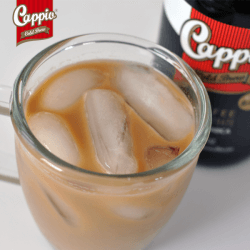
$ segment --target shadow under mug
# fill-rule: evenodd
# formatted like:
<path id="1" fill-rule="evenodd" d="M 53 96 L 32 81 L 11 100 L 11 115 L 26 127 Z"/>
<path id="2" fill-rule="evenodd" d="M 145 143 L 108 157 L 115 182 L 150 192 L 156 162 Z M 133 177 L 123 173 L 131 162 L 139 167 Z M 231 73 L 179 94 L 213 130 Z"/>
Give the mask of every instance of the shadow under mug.
<path id="1" fill-rule="evenodd" d="M 177 56 L 164 48 L 153 43 L 134 37 L 124 35 L 103 33 L 104 34 L 91 34 L 73 37 L 54 44 L 40 52 L 26 65 L 17 78 L 15 82 L 10 103 L 0 99 L 0 113 L 10 115 L 15 132 L 16 157 L 21 185 L 30 209 L 41 231 L 56 249 L 127 250 L 138 250 L 144 248 L 167 222 L 180 202 L 190 181 L 200 153 L 207 141 L 211 126 L 211 108 L 207 93 L 202 83 L 192 69 Z M 193 105 L 195 113 L 195 135 L 189 146 L 174 160 L 158 168 L 145 172 L 127 175 L 110 175 L 88 171 L 69 164 L 58 158 L 46 149 L 34 136 L 30 130 L 25 118 L 25 106 L 28 98 L 45 79 L 62 67 L 79 62 L 91 60 L 111 60 L 128 61 L 149 66 L 169 77 L 178 85 Z M 9 91 L 0 87 L 0 92 Z"/>

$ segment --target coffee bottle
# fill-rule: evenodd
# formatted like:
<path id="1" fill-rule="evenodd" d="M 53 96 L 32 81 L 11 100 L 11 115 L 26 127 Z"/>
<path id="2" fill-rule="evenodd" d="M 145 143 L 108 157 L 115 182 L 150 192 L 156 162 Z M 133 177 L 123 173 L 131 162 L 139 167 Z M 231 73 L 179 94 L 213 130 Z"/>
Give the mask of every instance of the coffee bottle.
<path id="1" fill-rule="evenodd" d="M 248 1 L 224 0 L 164 0 L 164 6 L 159 43 L 178 55 L 192 67 L 200 77 L 208 91 L 212 107 L 212 111 L 213 119 L 211 133 L 207 143 L 200 157 L 200 163 L 204 163 L 210 165 L 223 165 L 235 162 L 245 157 L 250 154 L 250 41 L 250 11 L 248 7 Z"/>

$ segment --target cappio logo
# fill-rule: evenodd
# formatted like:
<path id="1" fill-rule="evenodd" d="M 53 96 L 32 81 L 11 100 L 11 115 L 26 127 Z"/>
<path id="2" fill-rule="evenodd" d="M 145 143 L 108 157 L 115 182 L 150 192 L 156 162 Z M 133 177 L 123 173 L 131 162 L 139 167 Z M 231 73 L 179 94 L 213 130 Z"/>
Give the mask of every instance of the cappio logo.
<path id="1" fill-rule="evenodd" d="M 212 60 L 213 62 L 212 68 L 217 69 L 221 69 L 224 63 L 229 63 L 229 71 L 234 71 L 238 70 L 240 65 L 250 63 L 250 49 L 236 49 L 225 47 L 219 47 L 213 44 L 209 44 L 212 34 L 212 32 L 209 26 L 205 23 L 199 20 L 191 19 L 184 23 L 181 31 L 180 40 L 183 49 L 186 54 L 193 59 L 199 61 Z M 193 50 L 191 43 L 191 37 L 197 45 L 196 51 Z M 200 29 L 199 35 L 194 31 L 198 28 Z"/>
<path id="2" fill-rule="evenodd" d="M 25 42 L 46 39 L 53 37 L 53 20 L 58 17 L 53 10 L 53 0 L 42 0 L 44 1 L 36 0 L 17 0 L 17 6 L 13 13 L 13 22 L 16 26 L 16 44 L 17 46 Z"/>
<path id="3" fill-rule="evenodd" d="M 250 49 L 249 44 L 250 30 L 244 28 L 236 27 L 215 21 L 197 12 L 197 16 L 192 13 L 192 18 L 187 20 L 182 26 L 180 34 L 180 43 L 184 53 L 183 53 L 182 57 L 196 72 L 209 91 L 220 91 L 220 93 L 231 93 L 249 91 L 250 89 Z M 234 35 L 232 36 L 227 36 L 228 32 Z"/>

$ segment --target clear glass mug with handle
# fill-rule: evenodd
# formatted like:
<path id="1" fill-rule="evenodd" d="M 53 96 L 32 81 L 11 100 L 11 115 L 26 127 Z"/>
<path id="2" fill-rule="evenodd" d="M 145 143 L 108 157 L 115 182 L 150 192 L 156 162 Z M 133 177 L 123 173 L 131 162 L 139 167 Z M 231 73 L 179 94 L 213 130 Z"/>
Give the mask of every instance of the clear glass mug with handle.
<path id="1" fill-rule="evenodd" d="M 172 215 L 182 198 L 193 174 L 199 155 L 207 140 L 211 126 L 211 109 L 206 90 L 194 71 L 175 55 L 169 51 L 151 42 L 134 37 L 117 34 L 103 34 L 83 35 L 67 39 L 52 45 L 35 56 L 24 68 L 15 81 L 10 104 L 5 100 L 0 100 L 0 114 L 10 115 L 15 132 L 15 139 L 16 157 L 20 182 L 31 212 L 41 231 L 56 249 L 88 249 L 95 250 L 106 249 L 113 250 L 142 249 L 151 241 Z M 190 145 L 174 160 L 158 168 L 149 171 L 127 175 L 110 175 L 88 171 L 69 164 L 60 159 L 47 150 L 34 136 L 30 130 L 25 118 L 25 106 L 29 97 L 40 84 L 52 73 L 65 66 L 79 62 L 99 59 L 131 61 L 152 67 L 171 78 L 180 87 L 191 102 L 195 113 L 195 135 Z M 1 98 L 8 96 L 9 90 L 0 87 Z M 180 76 L 175 80 L 176 75 Z M 2 93 L 7 90 L 7 94 Z"/>

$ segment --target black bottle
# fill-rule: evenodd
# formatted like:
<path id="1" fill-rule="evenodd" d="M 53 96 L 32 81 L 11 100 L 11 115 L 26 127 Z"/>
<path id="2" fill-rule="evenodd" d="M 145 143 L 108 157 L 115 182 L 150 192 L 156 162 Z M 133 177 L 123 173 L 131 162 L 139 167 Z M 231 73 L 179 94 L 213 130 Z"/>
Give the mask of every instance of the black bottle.
<path id="1" fill-rule="evenodd" d="M 227 165 L 250 155 L 250 28 L 250 10 L 247 5 L 250 1 L 228 0 L 165 0 L 161 28 L 159 43 L 165 47 L 178 55 L 192 67 L 200 77 L 208 91 L 212 107 L 213 119 L 211 134 L 205 147 L 200 156 L 199 163 L 209 165 Z"/>

